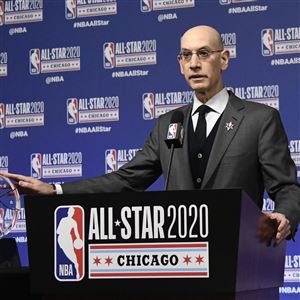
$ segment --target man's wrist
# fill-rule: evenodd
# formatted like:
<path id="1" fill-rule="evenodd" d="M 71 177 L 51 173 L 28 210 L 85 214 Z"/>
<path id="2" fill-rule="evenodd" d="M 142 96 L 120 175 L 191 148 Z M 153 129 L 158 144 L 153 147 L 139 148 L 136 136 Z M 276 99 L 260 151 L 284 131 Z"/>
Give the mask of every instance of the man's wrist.
<path id="1" fill-rule="evenodd" d="M 51 185 L 53 190 L 53 194 L 56 195 L 57 194 L 57 190 L 55 184 L 49 184 Z"/>
<path id="2" fill-rule="evenodd" d="M 52 187 L 55 195 L 59 195 L 63 194 L 63 192 L 62 188 L 60 184 L 51 184 Z"/>

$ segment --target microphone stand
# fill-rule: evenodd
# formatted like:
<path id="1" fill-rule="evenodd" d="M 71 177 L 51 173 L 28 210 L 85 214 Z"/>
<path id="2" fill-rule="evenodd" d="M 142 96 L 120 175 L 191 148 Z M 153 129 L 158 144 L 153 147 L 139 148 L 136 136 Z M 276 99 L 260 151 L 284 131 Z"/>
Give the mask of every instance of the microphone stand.
<path id="1" fill-rule="evenodd" d="M 174 143 L 172 143 L 171 148 L 170 158 L 169 160 L 167 172 L 165 184 L 165 191 L 167 191 L 169 182 L 169 178 L 171 167 L 173 155 L 174 149 Z"/>

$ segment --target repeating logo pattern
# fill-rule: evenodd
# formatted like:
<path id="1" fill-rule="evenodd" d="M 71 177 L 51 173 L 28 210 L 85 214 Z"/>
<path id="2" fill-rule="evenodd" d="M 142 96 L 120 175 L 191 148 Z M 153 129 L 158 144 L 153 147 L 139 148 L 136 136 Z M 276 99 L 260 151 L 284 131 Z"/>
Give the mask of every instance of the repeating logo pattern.
<path id="1" fill-rule="evenodd" d="M 234 93 L 239 97 L 243 99 L 263 104 L 267 105 L 276 109 L 279 110 L 280 106 L 280 89 L 278 84 L 272 84 L 268 85 L 251 86 L 243 87 L 228 87 L 228 89 L 232 91 Z"/>
<path id="2" fill-rule="evenodd" d="M 9 159 L 8 155 L 0 155 L 0 171 L 8 172 L 9 160 Z M 0 180 L 1 182 L 1 178 Z"/>
<path id="3" fill-rule="evenodd" d="M 59 153 L 32 153 L 30 157 L 31 175 L 34 178 L 40 179 L 43 178 L 51 178 L 74 177 L 82 177 L 82 152 L 61 152 Z"/>
<path id="4" fill-rule="evenodd" d="M 76 0 L 65 0 L 65 15 L 66 19 L 72 19 L 76 18 Z"/>
<path id="5" fill-rule="evenodd" d="M 80 46 L 69 46 L 65 47 L 47 48 L 42 49 L 36 48 L 30 49 L 29 54 L 29 73 L 32 75 L 37 75 L 41 73 L 65 72 L 72 71 L 79 71 L 81 66 L 80 51 Z"/>
<path id="6" fill-rule="evenodd" d="M 116 149 L 107 149 L 105 152 L 105 174 L 113 172 L 117 170 L 117 153 Z"/>
<path id="7" fill-rule="evenodd" d="M 8 25 L 12 25 L 26 23 L 39 22 L 43 21 L 43 0 L 12 0 L 6 1 L 0 0 L 0 26 L 5 24 Z"/>
<path id="8" fill-rule="evenodd" d="M 152 65 L 157 63 L 157 44 L 156 40 L 136 40 L 138 41 L 118 42 L 105 42 L 103 45 L 103 67 L 106 69 L 111 69 L 115 67 L 127 67 L 147 65 Z"/>
<path id="9" fill-rule="evenodd" d="M 1 0 L 0 3 L 0 26 L 1 26 L 3 25 L 5 20 L 4 15 L 4 2 Z"/>
<path id="10" fill-rule="evenodd" d="M 31 165 L 31 176 L 38 179 L 42 178 L 42 162 L 41 153 L 35 153 L 31 154 L 31 159 L 30 157 Z"/>
<path id="11" fill-rule="evenodd" d="M 44 101 L 33 101 L 29 102 L 5 103 L 0 103 L 0 129 L 6 128 L 27 127 L 40 126 L 44 126 L 44 116 L 45 110 L 44 105 Z"/>
<path id="12" fill-rule="evenodd" d="M 70 20 L 71 19 L 79 18 L 94 17 L 108 15 L 113 15 L 117 14 L 117 2 L 116 0 L 104 1 L 88 1 L 88 2 L 80 0 L 65 0 L 65 18 Z"/>
<path id="13" fill-rule="evenodd" d="M 259 0 L 219 0 L 219 3 L 222 5 L 236 4 L 235 3 L 237 4 L 251 2 L 255 2 Z"/>
<path id="14" fill-rule="evenodd" d="M 105 42 L 103 46 L 103 64 L 105 69 L 109 69 L 114 68 L 115 64 L 114 46 L 114 43 L 110 42 Z"/>
<path id="15" fill-rule="evenodd" d="M 40 74 L 41 70 L 41 62 L 40 49 L 31 49 L 29 53 L 29 66 L 30 74 L 33 75 Z"/>
<path id="16" fill-rule="evenodd" d="M 221 33 L 221 37 L 223 42 L 224 47 L 224 51 L 225 50 L 229 51 L 230 57 L 230 59 L 238 57 L 237 56 L 237 39 L 236 34 L 235 32 L 231 32 L 229 33 Z"/>
<path id="17" fill-rule="evenodd" d="M 274 45 L 273 30 L 271 29 L 263 29 L 261 32 L 261 38 L 262 52 L 263 56 L 270 56 L 274 54 Z"/>
<path id="18" fill-rule="evenodd" d="M 142 97 L 143 97 L 143 118 L 146 120 L 150 120 L 155 118 L 154 103 L 154 94 L 152 93 L 144 93 Z"/>
<path id="19" fill-rule="evenodd" d="M 155 92 L 157 93 L 149 92 L 143 93 L 142 97 L 143 117 L 144 120 L 151 120 L 157 118 L 161 115 L 187 104 L 192 103 L 194 98 L 194 91 L 176 91 L 174 92 Z"/>
<path id="20" fill-rule="evenodd" d="M 78 99 L 76 98 L 71 98 L 67 99 L 67 123 L 70 124 L 77 124 L 78 122 Z"/>
<path id="21" fill-rule="evenodd" d="M 228 8 L 228 13 L 230 14 L 259 13 L 264 12 L 268 10 L 268 5 L 258 5 L 263 1 L 257 0 L 219 0 L 220 5 L 224 6 L 224 7 Z"/>
<path id="22" fill-rule="evenodd" d="M 67 99 L 67 123 L 70 125 L 81 123 L 91 123 L 108 122 L 119 121 L 119 96 L 100 96 L 102 97 L 78 98 L 71 98 Z"/>
<path id="23" fill-rule="evenodd" d="M 262 55 L 265 56 L 279 55 L 288 54 L 295 54 L 300 53 L 300 27 L 290 27 L 286 28 L 278 28 L 274 29 L 270 28 L 262 29 L 261 32 L 261 39 Z"/>
<path id="24" fill-rule="evenodd" d="M 0 103 L 0 129 L 3 129 L 5 126 L 5 107 L 4 103 Z"/>
<path id="25" fill-rule="evenodd" d="M 145 13 L 153 11 L 168 10 L 173 9 L 190 8 L 195 6 L 195 0 L 183 0 L 179 1 L 175 0 L 166 1 L 162 0 L 140 0 L 140 8 L 141 12 L 145 12 Z"/>
<path id="26" fill-rule="evenodd" d="M 3 76 L 7 76 L 8 74 L 8 56 L 7 52 L 0 52 L 0 77 Z M 0 23 L 1 21 L 1 16 L 0 18 Z"/>
<path id="27" fill-rule="evenodd" d="M 300 255 L 286 255 L 285 260 L 284 280 L 284 282 L 297 283 L 299 283 L 300 281 Z"/>
<path id="28" fill-rule="evenodd" d="M 133 158 L 140 149 L 109 149 L 105 150 L 105 174 L 110 173 L 117 170 L 122 166 Z"/>

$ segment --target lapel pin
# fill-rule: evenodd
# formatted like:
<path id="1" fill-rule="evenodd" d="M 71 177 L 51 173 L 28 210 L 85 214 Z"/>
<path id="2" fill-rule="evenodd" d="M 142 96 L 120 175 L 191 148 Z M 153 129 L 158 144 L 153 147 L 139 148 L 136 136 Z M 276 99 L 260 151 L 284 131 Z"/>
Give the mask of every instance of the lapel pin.
<path id="1" fill-rule="evenodd" d="M 225 128 L 228 130 L 226 131 L 233 130 L 234 124 L 230 121 L 228 124 L 227 122 Z"/>

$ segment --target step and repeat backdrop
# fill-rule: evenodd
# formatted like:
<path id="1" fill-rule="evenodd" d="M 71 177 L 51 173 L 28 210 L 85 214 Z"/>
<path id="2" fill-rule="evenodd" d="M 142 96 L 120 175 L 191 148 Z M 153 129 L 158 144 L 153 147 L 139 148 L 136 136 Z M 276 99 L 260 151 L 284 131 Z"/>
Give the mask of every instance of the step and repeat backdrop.
<path id="1" fill-rule="evenodd" d="M 190 27 L 202 24 L 210 25 L 220 31 L 226 49 L 230 51 L 231 59 L 229 68 L 224 75 L 225 85 L 246 101 L 256 101 L 273 107 L 279 110 L 288 135 L 290 152 L 297 166 L 298 178 L 300 178 L 300 71 L 300 0 L 135 0 L 0 0 L 0 170 L 20 173 L 34 177 L 50 183 L 60 183 L 112 172 L 131 159 L 142 146 L 154 125 L 156 118 L 170 110 L 192 102 L 193 94 L 180 73 L 177 58 L 181 34 Z M 295 242 L 288 242 L 285 267 L 285 285 L 280 289 L 281 299 L 300 299 L 300 236 Z M 16 238 L 23 266 L 28 266 L 27 243 L 24 208 L 23 207 L 16 227 L 10 235 Z M 266 194 L 264 201 L 264 210 L 271 211 L 275 206 Z M 0 215 L 2 222 L 8 222 L 12 215 L 2 208 Z M 163 182 L 160 178 L 149 190 L 163 190 Z"/>

